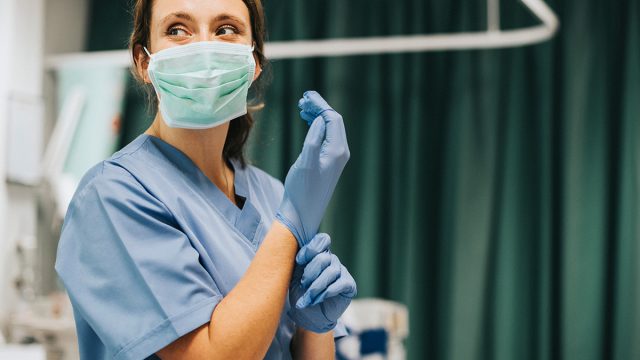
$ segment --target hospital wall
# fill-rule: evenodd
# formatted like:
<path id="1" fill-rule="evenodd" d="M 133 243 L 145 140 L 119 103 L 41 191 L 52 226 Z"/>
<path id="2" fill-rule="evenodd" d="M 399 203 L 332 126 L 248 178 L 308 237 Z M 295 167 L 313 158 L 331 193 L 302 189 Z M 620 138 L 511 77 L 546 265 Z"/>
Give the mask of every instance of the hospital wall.
<path id="1" fill-rule="evenodd" d="M 35 186 L 22 184 L 20 179 L 12 179 L 12 174 L 26 172 L 35 173 L 40 169 L 11 169 L 9 163 L 9 157 L 35 159 L 30 162 L 39 165 L 47 139 L 55 122 L 55 111 L 45 112 L 37 109 L 54 109 L 54 74 L 45 71 L 44 60 L 47 55 L 83 51 L 85 46 L 88 2 L 83 0 L 1 0 L 0 5 L 0 29 L 4 37 L 0 44 L 0 125 L 0 175 L 9 181 L 0 182 L 0 294 L 0 321 L 4 324 L 17 300 L 14 285 L 17 276 L 16 245 L 22 242 L 33 243 L 37 232 L 38 215 Z M 21 123 L 20 113 L 15 112 L 16 103 L 35 107 L 36 116 L 27 124 Z M 25 127 L 25 137 L 10 139 L 10 132 L 18 126 Z M 50 254 L 55 247 L 55 239 L 43 239 L 43 244 L 50 244 L 46 250 Z"/>
<path id="2" fill-rule="evenodd" d="M 2 114 L 2 126 L 0 130 L 0 144 L 8 144 L 12 140 L 9 136 L 12 123 L 10 116 L 14 104 L 21 99 L 38 99 L 42 97 L 42 58 L 41 54 L 43 39 L 42 23 L 43 11 L 43 0 L 30 0 L 28 1 L 4 1 L 0 3 L 0 18 L 2 22 L 1 29 L 5 35 L 0 48 L 0 69 L 0 114 Z M 13 273 L 11 258 L 5 255 L 13 252 L 14 245 L 23 231 L 33 227 L 35 220 L 31 204 L 15 192 L 9 193 L 8 189 L 9 185 L 3 181 L 0 187 L 0 227 L 2 237 L 0 241 L 0 273 L 5 274 Z M 0 172 L 5 178 L 9 171 L 9 167 L 11 152 L 10 146 L 4 145 L 0 151 Z M 1 276 L 0 281 L 0 293 L 5 294 L 12 294 L 9 290 L 10 276 Z M 5 309 L 10 301 L 9 296 L 0 296 L 0 319 L 4 320 L 6 315 Z M 17 30 L 20 26 L 19 19 L 28 17 L 34 19 L 34 24 L 23 30 Z M 22 46 L 23 41 L 33 45 L 29 47 Z"/>

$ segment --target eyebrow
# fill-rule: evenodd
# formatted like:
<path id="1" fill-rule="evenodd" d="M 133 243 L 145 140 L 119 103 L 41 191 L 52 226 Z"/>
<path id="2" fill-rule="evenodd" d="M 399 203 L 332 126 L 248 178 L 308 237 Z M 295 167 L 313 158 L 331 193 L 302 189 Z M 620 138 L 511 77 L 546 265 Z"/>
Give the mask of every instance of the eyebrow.
<path id="1" fill-rule="evenodd" d="M 230 20 L 238 23 L 244 25 L 246 25 L 244 21 L 241 19 L 235 16 L 230 14 L 225 13 L 217 16 L 213 19 L 213 22 L 217 22 L 221 21 Z"/>
<path id="2" fill-rule="evenodd" d="M 161 25 L 164 25 L 171 20 L 175 18 L 181 19 L 190 22 L 196 22 L 194 18 L 188 13 L 184 12 L 174 12 L 164 17 L 162 21 L 161 20 Z M 218 22 L 227 20 L 231 20 L 244 26 L 246 26 L 245 22 L 241 19 L 231 14 L 224 13 L 216 16 L 211 22 Z"/>
<path id="3" fill-rule="evenodd" d="M 161 26 L 165 24 L 174 18 L 182 19 L 186 21 L 193 22 L 195 22 L 194 18 L 189 14 L 185 12 L 174 12 L 164 17 L 161 22 Z"/>

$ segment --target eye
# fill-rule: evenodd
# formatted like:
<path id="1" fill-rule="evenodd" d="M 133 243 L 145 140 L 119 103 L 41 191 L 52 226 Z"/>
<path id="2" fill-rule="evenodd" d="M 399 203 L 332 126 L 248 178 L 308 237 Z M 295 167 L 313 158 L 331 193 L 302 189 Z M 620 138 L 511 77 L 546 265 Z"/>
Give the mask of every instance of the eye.
<path id="1" fill-rule="evenodd" d="M 166 35 L 176 37 L 185 37 L 189 35 L 186 29 L 180 26 L 172 26 L 166 31 Z"/>
<path id="2" fill-rule="evenodd" d="M 219 27 L 214 35 L 219 36 L 230 35 L 239 34 L 239 32 L 234 26 L 230 25 L 224 25 L 220 27 Z"/>

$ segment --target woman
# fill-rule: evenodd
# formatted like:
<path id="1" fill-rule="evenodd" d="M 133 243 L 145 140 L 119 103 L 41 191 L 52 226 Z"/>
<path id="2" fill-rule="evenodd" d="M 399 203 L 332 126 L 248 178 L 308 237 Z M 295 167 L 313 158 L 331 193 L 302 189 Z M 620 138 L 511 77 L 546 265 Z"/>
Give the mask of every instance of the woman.
<path id="1" fill-rule="evenodd" d="M 82 179 L 66 215 L 55 265 L 72 301 L 82 359 L 183 359 L 334 358 L 334 336 L 344 335 L 345 329 L 337 321 L 356 292 L 355 282 L 336 257 L 329 252 L 330 237 L 315 233 L 349 154 L 342 118 L 316 93 L 308 92 L 300 101 L 301 117 L 311 124 L 301 154 L 289 171 L 284 185 L 261 170 L 245 164 L 242 151 L 253 121 L 247 111 L 247 88 L 258 79 L 264 65 L 263 9 L 259 0 L 137 0 L 134 11 L 134 30 L 130 43 L 137 79 L 153 86 L 160 110 L 148 130 L 112 157 L 91 169 Z"/>

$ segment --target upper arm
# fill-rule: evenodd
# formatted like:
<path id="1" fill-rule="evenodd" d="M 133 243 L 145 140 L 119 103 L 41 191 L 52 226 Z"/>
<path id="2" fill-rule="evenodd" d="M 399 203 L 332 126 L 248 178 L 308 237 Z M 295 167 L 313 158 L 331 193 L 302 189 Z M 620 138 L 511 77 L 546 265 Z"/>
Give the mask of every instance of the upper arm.
<path id="1" fill-rule="evenodd" d="M 160 201 L 152 196 L 125 169 L 115 168 L 88 184 L 71 206 L 61 234 L 56 263 L 56 268 L 69 294 L 75 309 L 86 321 L 115 359 L 140 359 L 148 356 L 209 321 L 213 310 L 222 297 L 213 279 L 199 262 L 199 255 L 186 236 L 177 226 L 170 212 Z"/>

